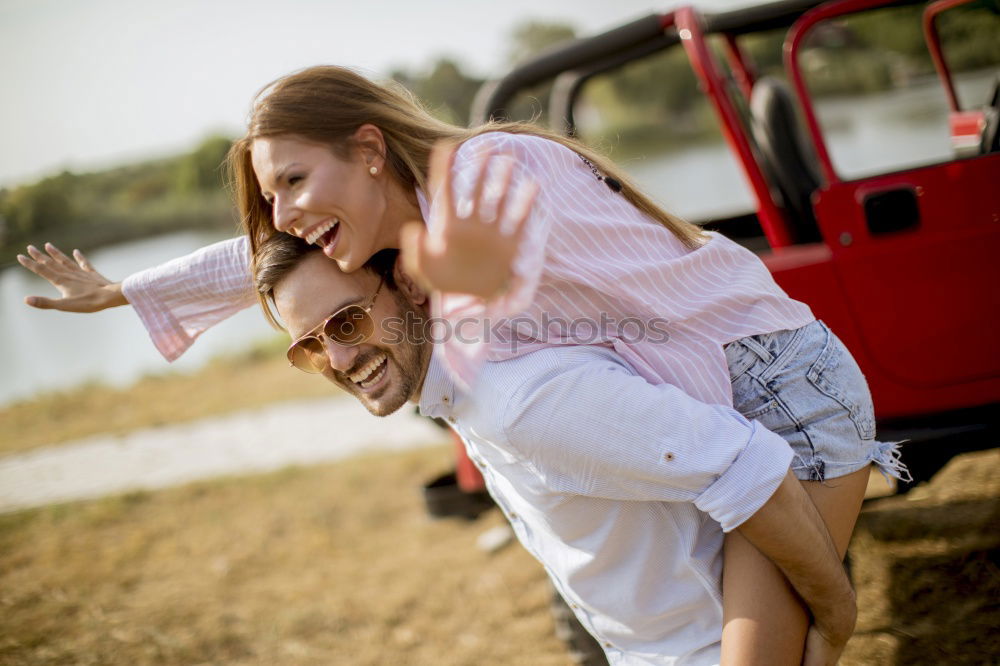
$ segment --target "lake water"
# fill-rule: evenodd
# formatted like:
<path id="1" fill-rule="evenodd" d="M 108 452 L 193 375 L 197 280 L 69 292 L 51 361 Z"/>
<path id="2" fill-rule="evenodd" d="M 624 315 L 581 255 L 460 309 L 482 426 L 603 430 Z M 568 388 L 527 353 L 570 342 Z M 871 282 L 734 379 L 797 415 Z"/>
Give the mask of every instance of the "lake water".
<path id="1" fill-rule="evenodd" d="M 47 283 L 17 266 L 0 273 L 0 404 L 42 391 L 67 388 L 90 380 L 122 386 L 145 374 L 196 369 L 218 354 L 244 349 L 255 341 L 275 334 L 255 307 L 239 314 L 204 335 L 181 359 L 169 366 L 151 344 L 144 329 L 129 308 L 120 308 L 93 315 L 78 315 L 32 309 L 22 304 L 24 295 L 53 295 Z M 818 108 L 833 160 L 841 176 L 847 178 L 950 159 L 952 152 L 947 131 L 947 114 L 943 94 L 935 81 L 924 85 L 879 95 L 826 101 Z M 755 204 L 738 166 L 723 144 L 714 144 L 630 162 L 625 165 L 642 186 L 669 209 L 691 220 L 749 211 Z M 120 279 L 133 272 L 191 251 L 220 238 L 214 234 L 180 233 L 102 249 L 89 255 L 95 267 L 111 279 Z M 983 100 L 996 71 L 967 75 L 958 81 L 962 100 Z"/>
<path id="2" fill-rule="evenodd" d="M 276 335 L 256 308 L 238 314 L 201 336 L 196 344 L 179 361 L 169 364 L 157 352 L 131 308 L 117 308 L 94 314 L 74 314 L 30 308 L 22 303 L 25 295 L 55 295 L 55 291 L 48 283 L 20 267 L 14 267 L 0 273 L 0 404 L 45 390 L 62 389 L 92 380 L 123 387 L 146 373 L 162 373 L 170 370 L 189 371 L 199 368 L 218 354 L 248 348 L 254 341 Z M 119 280 L 133 272 L 189 252 L 221 238 L 218 234 L 178 233 L 106 248 L 89 254 L 92 264 L 109 279 Z"/>

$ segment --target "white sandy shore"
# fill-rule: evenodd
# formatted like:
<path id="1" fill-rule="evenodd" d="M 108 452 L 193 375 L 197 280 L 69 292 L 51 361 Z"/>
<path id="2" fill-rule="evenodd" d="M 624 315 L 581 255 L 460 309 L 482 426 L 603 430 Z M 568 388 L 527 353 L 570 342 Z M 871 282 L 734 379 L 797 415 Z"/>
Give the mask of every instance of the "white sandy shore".
<path id="1" fill-rule="evenodd" d="M 441 443 L 446 435 L 426 419 L 416 416 L 409 405 L 386 419 L 373 417 L 354 399 L 325 398 L 316 400 L 297 401 L 181 424 L 141 430 L 122 436 L 100 436 L 0 458 L 0 512 L 141 489 L 155 489 L 199 479 L 268 471 L 291 465 L 332 461 L 370 450 L 402 449 Z"/>

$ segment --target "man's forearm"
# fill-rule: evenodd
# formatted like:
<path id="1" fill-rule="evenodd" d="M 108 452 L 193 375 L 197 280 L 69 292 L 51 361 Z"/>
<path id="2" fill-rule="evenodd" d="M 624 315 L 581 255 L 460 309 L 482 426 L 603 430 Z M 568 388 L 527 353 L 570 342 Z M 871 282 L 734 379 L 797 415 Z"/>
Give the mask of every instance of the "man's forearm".
<path id="1" fill-rule="evenodd" d="M 779 567 L 812 612 L 817 629 L 832 643 L 843 645 L 852 634 L 856 616 L 856 600 L 837 550 L 819 513 L 797 479 L 789 472 L 770 499 L 749 519 L 737 528 L 752 544 Z"/>

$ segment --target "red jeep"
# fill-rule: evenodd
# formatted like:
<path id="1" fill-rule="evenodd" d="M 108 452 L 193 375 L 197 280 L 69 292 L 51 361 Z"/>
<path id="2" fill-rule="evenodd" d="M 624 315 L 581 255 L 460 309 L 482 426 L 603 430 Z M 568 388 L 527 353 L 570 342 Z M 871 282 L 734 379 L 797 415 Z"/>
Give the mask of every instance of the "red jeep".
<path id="1" fill-rule="evenodd" d="M 800 64 L 804 41 L 818 26 L 836 24 L 848 15 L 913 6 L 922 3 L 885 0 L 790 0 L 719 14 L 703 14 L 690 6 L 652 15 L 613 30 L 551 49 L 481 89 L 473 109 L 473 123 L 501 117 L 519 92 L 553 80 L 548 109 L 549 122 L 566 132 L 575 133 L 574 109 L 588 83 L 633 62 L 672 48 L 683 49 L 702 91 L 711 102 L 729 150 L 736 158 L 755 200 L 755 211 L 700 221 L 756 251 L 782 287 L 827 322 L 853 351 L 871 386 L 883 441 L 909 439 L 905 454 L 916 481 L 926 478 L 957 452 L 994 446 L 1000 388 L 1000 80 L 996 78 L 986 104 L 979 108 L 962 107 L 936 28 L 942 12 L 979 10 L 1000 35 L 1000 7 L 990 0 L 936 0 L 922 9 L 923 35 L 948 103 L 953 154 L 929 164 L 849 178 L 837 171 Z M 784 29 L 783 56 L 784 77 L 758 76 L 743 45 L 748 36 Z"/>

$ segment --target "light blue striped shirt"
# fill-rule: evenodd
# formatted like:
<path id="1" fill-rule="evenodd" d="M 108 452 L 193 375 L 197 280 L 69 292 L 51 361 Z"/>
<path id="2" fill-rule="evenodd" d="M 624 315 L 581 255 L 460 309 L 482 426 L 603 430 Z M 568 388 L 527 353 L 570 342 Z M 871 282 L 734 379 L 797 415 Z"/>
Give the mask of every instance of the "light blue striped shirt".
<path id="1" fill-rule="evenodd" d="M 552 580 L 587 629 L 604 645 L 611 664 L 701 665 L 718 663 L 722 625 L 721 580 L 723 534 L 749 518 L 768 500 L 788 471 L 793 452 L 785 440 L 726 406 L 701 403 L 671 384 L 651 385 L 611 349 L 597 346 L 551 347 L 510 360 L 486 363 L 472 391 L 464 394 L 454 386 L 435 349 L 421 393 L 420 410 L 425 415 L 447 419 L 465 441 L 470 457 L 480 467 L 489 489 L 524 546 L 544 565 Z"/>

